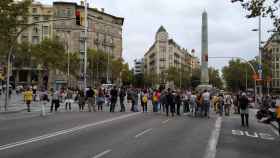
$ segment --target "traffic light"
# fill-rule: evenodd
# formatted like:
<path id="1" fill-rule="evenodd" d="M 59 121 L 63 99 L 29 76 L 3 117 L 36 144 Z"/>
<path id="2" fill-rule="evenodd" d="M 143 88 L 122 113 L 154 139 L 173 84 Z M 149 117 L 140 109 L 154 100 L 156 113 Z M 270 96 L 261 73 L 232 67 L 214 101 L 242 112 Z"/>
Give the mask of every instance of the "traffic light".
<path id="1" fill-rule="evenodd" d="M 80 18 L 81 20 L 80 15 L 80 11 L 76 11 L 76 23 L 77 25 L 81 25 L 81 21 Z"/>

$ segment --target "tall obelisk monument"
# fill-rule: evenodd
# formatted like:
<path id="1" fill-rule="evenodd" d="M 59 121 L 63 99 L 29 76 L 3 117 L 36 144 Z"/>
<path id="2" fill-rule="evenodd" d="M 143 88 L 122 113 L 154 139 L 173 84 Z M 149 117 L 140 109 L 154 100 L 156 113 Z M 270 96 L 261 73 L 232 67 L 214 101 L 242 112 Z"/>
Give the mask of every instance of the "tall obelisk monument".
<path id="1" fill-rule="evenodd" d="M 202 29 L 201 52 L 201 77 L 200 84 L 203 85 L 209 85 L 209 81 L 208 66 L 208 20 L 207 13 L 205 10 L 202 15 Z"/>

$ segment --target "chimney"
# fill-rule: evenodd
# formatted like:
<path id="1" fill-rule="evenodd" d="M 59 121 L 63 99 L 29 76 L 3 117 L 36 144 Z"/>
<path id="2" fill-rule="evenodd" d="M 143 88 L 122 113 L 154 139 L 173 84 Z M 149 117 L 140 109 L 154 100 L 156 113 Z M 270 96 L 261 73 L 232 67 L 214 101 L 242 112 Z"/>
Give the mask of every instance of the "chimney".
<path id="1" fill-rule="evenodd" d="M 84 7 L 84 1 L 82 0 L 80 2 L 82 7 L 83 5 Z"/>
<path id="2" fill-rule="evenodd" d="M 101 8 L 101 12 L 103 12 L 104 14 L 105 10 L 104 8 L 103 8 Z"/>

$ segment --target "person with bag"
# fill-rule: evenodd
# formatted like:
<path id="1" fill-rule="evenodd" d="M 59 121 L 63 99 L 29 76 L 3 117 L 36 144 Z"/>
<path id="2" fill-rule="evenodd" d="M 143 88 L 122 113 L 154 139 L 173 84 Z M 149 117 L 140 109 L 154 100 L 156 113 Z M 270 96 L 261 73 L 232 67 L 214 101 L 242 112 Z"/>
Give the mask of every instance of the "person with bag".
<path id="1" fill-rule="evenodd" d="M 245 126 L 244 121 L 245 118 L 246 120 L 246 125 L 248 129 L 249 125 L 249 110 L 248 105 L 249 107 L 249 101 L 246 95 L 247 94 L 243 92 L 240 98 L 239 99 L 240 110 L 241 118 L 241 122 L 243 127 Z"/>
<path id="2" fill-rule="evenodd" d="M 148 94 L 146 92 L 142 92 L 144 93 L 142 97 L 142 103 L 143 113 L 146 112 L 147 112 L 147 108 L 148 98 Z"/>
<path id="3" fill-rule="evenodd" d="M 54 111 L 53 110 L 53 106 L 55 109 L 55 113 L 57 111 L 60 105 L 59 98 L 59 92 L 57 90 L 53 90 L 52 88 L 51 93 L 52 100 L 51 103 L 50 112 Z"/>
<path id="4" fill-rule="evenodd" d="M 33 93 L 30 88 L 26 88 L 28 89 L 24 92 L 23 97 L 24 95 L 24 100 L 27 106 L 27 111 L 30 112 L 31 110 L 30 109 L 30 105 L 33 98 Z"/>
<path id="5" fill-rule="evenodd" d="M 157 112 L 158 110 L 158 106 L 157 108 L 158 104 L 158 101 L 157 92 L 154 92 L 153 96 L 152 97 L 153 108 L 153 112 Z"/>
<path id="6" fill-rule="evenodd" d="M 81 90 L 79 90 L 77 95 L 77 99 L 79 107 L 79 110 L 80 112 L 84 110 L 86 99 L 83 91 Z"/>

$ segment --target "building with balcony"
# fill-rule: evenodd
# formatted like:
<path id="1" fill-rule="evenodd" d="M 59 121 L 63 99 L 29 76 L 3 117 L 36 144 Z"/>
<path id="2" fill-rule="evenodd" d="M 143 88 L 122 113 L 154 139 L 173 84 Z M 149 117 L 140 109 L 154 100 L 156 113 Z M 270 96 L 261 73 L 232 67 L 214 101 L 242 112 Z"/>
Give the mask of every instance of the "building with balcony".
<path id="1" fill-rule="evenodd" d="M 198 67 L 199 65 L 198 58 L 195 57 L 193 53 L 191 54 L 189 53 L 187 49 L 183 48 L 176 43 L 173 39 L 169 39 L 169 37 L 168 33 L 162 25 L 158 30 L 156 34 L 154 43 L 152 45 L 146 53 L 145 52 L 144 59 L 144 72 L 147 74 L 155 74 L 160 75 L 165 73 L 170 67 L 174 67 L 179 69 L 183 72 L 190 72 L 191 74 L 191 70 Z M 167 82 L 165 81 L 160 81 L 163 82 Z"/>
<path id="2" fill-rule="evenodd" d="M 66 20 L 52 21 L 39 23 L 29 28 L 20 35 L 18 43 L 27 42 L 31 44 L 37 44 L 46 38 L 56 38 L 60 39 L 71 53 L 79 53 L 81 60 L 81 73 L 84 62 L 84 43 L 86 38 L 87 45 L 87 49 L 93 49 L 100 50 L 111 55 L 115 58 L 118 59 L 122 58 L 122 29 L 124 18 L 116 16 L 106 13 L 104 8 L 100 9 L 88 6 L 88 32 L 87 37 L 85 37 L 84 25 L 84 16 L 85 18 L 84 9 L 86 4 L 82 0 L 80 4 L 60 1 L 58 2 L 53 2 L 53 5 L 45 5 L 39 2 L 33 2 L 29 9 L 30 15 L 28 19 L 28 23 L 58 19 L 68 19 Z M 44 71 L 37 65 L 26 67 L 13 67 L 13 75 L 16 80 L 15 82 L 19 84 L 37 84 L 38 78 L 42 78 L 43 74 L 36 72 L 37 70 Z M 52 87 L 59 88 L 67 83 L 65 74 L 58 71 L 52 71 L 49 77 L 49 83 Z M 81 25 L 77 25 L 75 15 L 78 10 L 81 15 Z"/>
<path id="3" fill-rule="evenodd" d="M 268 40 L 264 46 L 262 50 L 262 62 L 267 64 L 269 66 L 270 70 L 271 79 L 272 79 L 270 84 L 269 84 L 274 91 L 280 91 L 280 33 L 274 33 Z M 264 76 L 264 79 L 267 80 L 267 78 L 270 76 Z"/>

